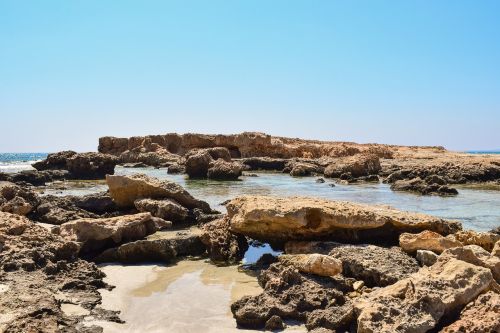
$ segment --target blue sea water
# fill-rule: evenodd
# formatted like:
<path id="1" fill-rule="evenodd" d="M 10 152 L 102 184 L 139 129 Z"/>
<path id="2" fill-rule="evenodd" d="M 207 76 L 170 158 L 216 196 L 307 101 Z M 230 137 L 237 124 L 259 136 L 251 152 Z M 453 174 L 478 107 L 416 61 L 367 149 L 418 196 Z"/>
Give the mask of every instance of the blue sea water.
<path id="1" fill-rule="evenodd" d="M 33 170 L 31 164 L 42 159 L 46 158 L 47 153 L 0 153 L 0 172 L 5 172 L 9 173 L 16 172 L 24 170 Z"/>

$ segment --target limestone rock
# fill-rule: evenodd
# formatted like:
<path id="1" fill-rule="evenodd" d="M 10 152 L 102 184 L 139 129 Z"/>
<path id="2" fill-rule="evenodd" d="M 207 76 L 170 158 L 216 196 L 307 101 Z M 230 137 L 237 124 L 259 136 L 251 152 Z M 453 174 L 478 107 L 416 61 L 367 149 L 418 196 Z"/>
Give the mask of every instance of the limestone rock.
<path id="1" fill-rule="evenodd" d="M 491 254 L 495 256 L 500 257 L 500 241 L 497 241 L 494 246 L 492 251 Z"/>
<path id="2" fill-rule="evenodd" d="M 209 256 L 214 262 L 238 263 L 243 257 L 248 247 L 248 243 L 245 237 L 243 236 L 231 233 L 229 229 L 229 222 L 226 217 L 206 224 L 202 228 L 202 233 L 200 237 L 201 240 L 206 247 Z"/>
<path id="3" fill-rule="evenodd" d="M 20 215 L 26 215 L 35 209 L 39 203 L 39 199 L 37 195 L 32 191 L 26 188 L 24 188 L 13 183 L 9 182 L 0 181 L 0 211 L 2 211 Z"/>
<path id="4" fill-rule="evenodd" d="M 285 167 L 287 160 L 279 158 L 261 157 L 248 157 L 250 158 L 245 158 L 240 161 L 251 170 L 267 170 L 282 171 Z"/>
<path id="5" fill-rule="evenodd" d="M 134 201 L 134 204 L 137 210 L 141 212 L 148 212 L 157 217 L 176 223 L 180 223 L 184 222 L 188 218 L 189 210 L 179 204 L 173 200 L 169 199 L 156 200 L 154 199 L 139 199 Z"/>
<path id="6" fill-rule="evenodd" d="M 419 213 L 402 212 L 391 208 L 312 198 L 299 197 L 279 198 L 267 196 L 245 196 L 231 200 L 226 206 L 230 220 L 230 227 L 232 231 L 262 241 L 315 240 L 321 239 L 355 241 L 365 240 L 394 241 L 401 232 L 419 232 L 425 230 L 430 230 L 443 234 L 453 233 L 461 229 L 460 222 L 446 220 Z"/>
<path id="7" fill-rule="evenodd" d="M 369 175 L 378 174 L 381 168 L 379 157 L 373 154 L 361 154 L 342 158 L 340 158 L 333 163 L 327 166 L 324 172 L 325 177 L 331 177 L 336 178 L 340 177 L 343 173 L 350 173 L 354 177 L 368 176 Z"/>
<path id="8" fill-rule="evenodd" d="M 242 169 L 243 169 L 241 164 L 237 162 L 228 162 L 222 159 L 218 159 L 209 163 L 209 167 L 207 171 L 206 176 L 210 179 L 230 180 L 234 180 L 238 179 L 238 177 L 242 175 Z"/>
<path id="9" fill-rule="evenodd" d="M 417 250 L 416 253 L 416 258 L 422 266 L 431 266 L 437 261 L 438 257 L 438 255 L 431 251 L 425 250 Z"/>
<path id="10" fill-rule="evenodd" d="M 298 269 L 300 272 L 322 276 L 334 276 L 338 274 L 342 273 L 342 261 L 339 260 L 327 255 L 319 254 L 315 253 L 313 254 L 283 255 L 279 256 L 278 258 L 281 263 L 286 265 L 290 265 Z"/>
<path id="11" fill-rule="evenodd" d="M 207 150 L 200 150 L 186 157 L 185 168 L 186 173 L 188 174 L 190 178 L 206 178 L 208 170 L 213 159 Z"/>
<path id="12" fill-rule="evenodd" d="M 153 233 L 159 229 L 157 222 L 149 213 L 139 213 L 139 214 L 120 216 L 111 218 L 87 218 L 74 220 L 61 225 L 60 230 L 60 235 L 67 240 L 77 242 L 81 244 L 81 253 L 86 253 L 100 251 L 109 246 L 137 240 L 143 238 L 149 234 Z"/>
<path id="13" fill-rule="evenodd" d="M 70 221 L 82 218 L 98 218 L 99 215 L 76 206 L 74 199 L 74 197 L 61 197 L 48 195 L 40 197 L 40 203 L 32 215 L 34 219 L 41 222 L 55 225 L 59 225 Z"/>
<path id="14" fill-rule="evenodd" d="M 466 304 L 475 299 L 479 294 L 487 289 L 493 280 L 491 273 L 488 269 L 470 264 L 456 259 L 452 259 L 444 263 L 438 263 L 428 268 L 421 268 L 420 271 L 392 285 L 376 290 L 358 299 L 354 306 L 358 316 L 357 321 L 359 333 L 376 332 L 405 332 L 424 333 L 434 328 L 442 318 L 452 315 L 463 308 Z"/>
<path id="15" fill-rule="evenodd" d="M 416 234 L 406 233 L 401 234 L 399 238 L 399 244 L 402 249 L 406 252 L 410 253 L 414 253 L 418 250 L 425 250 L 432 251 L 438 254 L 449 248 L 458 247 L 464 245 L 458 241 L 451 235 L 444 237 L 437 233 L 427 230 L 420 233 Z"/>
<path id="16" fill-rule="evenodd" d="M 462 311 L 458 320 L 440 331 L 442 333 L 469 332 L 500 332 L 500 294 L 491 291 L 481 295 L 475 300 L 467 305 Z"/>
<path id="17" fill-rule="evenodd" d="M 496 242 L 500 241 L 500 234 L 489 232 L 478 232 L 471 230 L 463 230 L 457 233 L 453 236 L 465 245 L 476 245 L 480 246 L 486 250 L 486 251 L 491 252 Z"/>
<path id="18" fill-rule="evenodd" d="M 194 198 L 183 188 L 178 184 L 168 181 L 163 181 L 141 174 L 127 176 L 119 176 L 107 175 L 106 180 L 109 187 L 109 191 L 110 195 L 119 207 L 134 207 L 134 202 L 138 199 L 150 198 L 151 199 L 170 199 L 174 200 L 183 206 L 189 209 L 199 208 L 208 213 L 212 212 L 209 206 L 206 202 Z"/>
<path id="19" fill-rule="evenodd" d="M 445 185 L 434 184 L 428 184 L 418 177 L 410 180 L 396 180 L 391 186 L 391 190 L 396 191 L 402 191 L 415 192 L 424 195 L 429 195 L 434 194 L 446 196 L 453 195 L 457 195 L 458 191 Z"/>

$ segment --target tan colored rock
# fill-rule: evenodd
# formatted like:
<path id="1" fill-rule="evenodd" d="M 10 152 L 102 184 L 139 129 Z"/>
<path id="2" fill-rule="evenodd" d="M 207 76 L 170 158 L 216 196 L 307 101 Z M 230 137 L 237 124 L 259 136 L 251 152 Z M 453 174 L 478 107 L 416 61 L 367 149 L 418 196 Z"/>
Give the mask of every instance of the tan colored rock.
<path id="1" fill-rule="evenodd" d="M 445 262 L 451 258 L 455 258 L 472 264 L 490 269 L 496 281 L 500 283 L 500 258 L 492 255 L 481 247 L 476 245 L 467 245 L 467 246 L 448 249 L 441 254 L 438 258 L 438 262 Z"/>
<path id="2" fill-rule="evenodd" d="M 230 228 L 234 232 L 245 235 L 257 240 L 272 241 L 328 239 L 333 240 L 353 240 L 370 239 L 380 241 L 397 239 L 398 235 L 403 232 L 419 232 L 425 230 L 430 230 L 444 234 L 452 233 L 461 229 L 460 223 L 456 221 L 446 220 L 419 213 L 405 212 L 386 207 L 366 205 L 347 202 L 301 197 L 280 198 L 267 196 L 245 196 L 231 200 L 226 206 L 231 222 Z"/>
<path id="3" fill-rule="evenodd" d="M 181 223 L 187 219 L 189 212 L 186 208 L 182 206 L 173 200 L 169 199 L 156 200 L 154 199 L 139 199 L 134 202 L 134 204 L 138 211 L 143 212 L 150 212 L 153 216 L 177 223 Z"/>
<path id="4" fill-rule="evenodd" d="M 157 224 L 160 219 L 152 217 L 150 213 L 141 213 L 137 214 L 108 218 L 89 218 L 79 219 L 65 223 L 60 226 L 60 234 L 65 240 L 79 242 L 83 253 L 101 250 L 110 244 L 118 244 L 140 239 L 156 231 L 162 227 Z M 168 223 L 162 226 L 167 227 Z"/>
<path id="5" fill-rule="evenodd" d="M 205 202 L 194 198 L 186 190 L 176 183 L 164 180 L 163 181 L 141 174 L 127 176 L 107 175 L 106 180 L 109 187 L 109 191 L 110 195 L 118 206 L 126 208 L 134 207 L 134 202 L 138 199 L 150 198 L 151 199 L 170 199 L 174 200 L 183 206 L 189 209 L 199 208 L 206 212 L 211 212 L 209 205 Z"/>
<path id="6" fill-rule="evenodd" d="M 495 244 L 495 245 L 491 253 L 494 256 L 496 256 L 500 258 L 500 241 L 497 241 Z"/>
<path id="7" fill-rule="evenodd" d="M 482 292 L 488 289 L 493 280 L 491 273 L 488 269 L 470 264 L 456 259 L 451 259 L 444 263 L 438 263 L 428 268 L 424 267 L 418 272 L 392 285 L 374 291 L 357 299 L 354 306 L 358 316 L 358 333 L 385 333 L 402 332 L 423 333 L 433 329 L 442 318 L 461 310 L 466 304 L 473 300 Z"/>
<path id="8" fill-rule="evenodd" d="M 463 230 L 458 232 L 454 235 L 456 239 L 463 243 L 465 245 L 476 245 L 480 246 L 486 250 L 486 251 L 491 252 L 496 242 L 500 241 L 500 235 L 490 232 L 478 232 L 471 230 Z"/>
<path id="9" fill-rule="evenodd" d="M 334 276 L 342 273 L 342 261 L 341 261 L 330 256 L 321 254 L 314 253 L 312 254 L 286 255 L 282 255 L 278 257 L 279 261 L 283 264 L 287 265 L 291 265 L 296 268 L 300 271 L 304 273 L 313 274 L 321 276 Z"/>
<path id="10" fill-rule="evenodd" d="M 461 313 L 459 319 L 439 332 L 443 333 L 470 332 L 500 332 L 500 294 L 491 291 L 481 295 L 474 301 L 468 304 Z"/>
<path id="11" fill-rule="evenodd" d="M 214 161 L 210 162 L 208 170 L 206 175 L 209 179 L 232 180 L 237 180 L 242 174 L 243 167 L 241 163 L 237 162 L 229 162 L 222 159 L 219 159 Z"/>
<path id="12" fill-rule="evenodd" d="M 346 157 L 340 158 L 336 160 L 325 169 L 324 172 L 325 177 L 339 177 L 345 173 L 350 173 L 354 177 L 368 176 L 369 175 L 378 174 L 381 168 L 379 157 L 373 154 L 357 154 L 357 155 Z"/>
<path id="13" fill-rule="evenodd" d="M 438 233 L 427 230 L 417 234 L 405 233 L 401 234 L 399 238 L 399 244 L 402 249 L 406 252 L 410 253 L 414 253 L 418 250 L 425 250 L 432 251 L 436 253 L 442 253 L 446 249 L 461 246 L 463 246 L 463 244 L 457 240 L 451 235 L 444 237 Z"/>

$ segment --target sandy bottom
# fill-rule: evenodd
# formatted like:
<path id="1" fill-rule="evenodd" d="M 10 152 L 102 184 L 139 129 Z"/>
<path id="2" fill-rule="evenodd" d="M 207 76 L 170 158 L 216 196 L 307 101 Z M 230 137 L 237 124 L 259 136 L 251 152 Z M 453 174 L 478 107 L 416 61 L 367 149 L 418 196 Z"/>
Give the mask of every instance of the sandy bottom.
<path id="1" fill-rule="evenodd" d="M 121 311 L 121 318 L 127 323 L 121 324 L 105 322 L 88 321 L 88 324 L 97 324 L 104 327 L 104 332 L 158 332 L 183 333 L 256 332 L 247 330 L 238 329 L 230 311 L 230 304 L 245 295 L 254 295 L 260 293 L 261 289 L 257 282 L 255 277 L 239 271 L 236 266 L 224 267 L 217 267 L 204 260 L 182 261 L 173 266 L 141 265 L 128 266 L 118 265 L 104 265 L 100 267 L 107 276 L 105 281 L 117 287 L 111 291 L 102 290 L 103 303 L 102 308 Z M 304 327 L 292 326 L 285 331 L 293 332 L 306 332 Z"/>

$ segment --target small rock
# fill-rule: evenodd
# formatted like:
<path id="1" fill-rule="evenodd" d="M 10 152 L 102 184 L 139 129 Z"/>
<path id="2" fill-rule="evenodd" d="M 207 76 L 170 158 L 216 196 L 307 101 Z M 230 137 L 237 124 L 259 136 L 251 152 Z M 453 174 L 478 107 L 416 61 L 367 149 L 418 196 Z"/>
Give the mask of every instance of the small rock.
<path id="1" fill-rule="evenodd" d="M 422 266 L 431 266 L 435 263 L 438 258 L 438 255 L 431 251 L 425 250 L 417 250 L 416 253 L 416 258 Z"/>
<path id="2" fill-rule="evenodd" d="M 265 326 L 265 330 L 270 331 L 274 331 L 283 330 L 285 327 L 285 325 L 282 319 L 278 315 L 274 315 L 266 321 Z"/>

